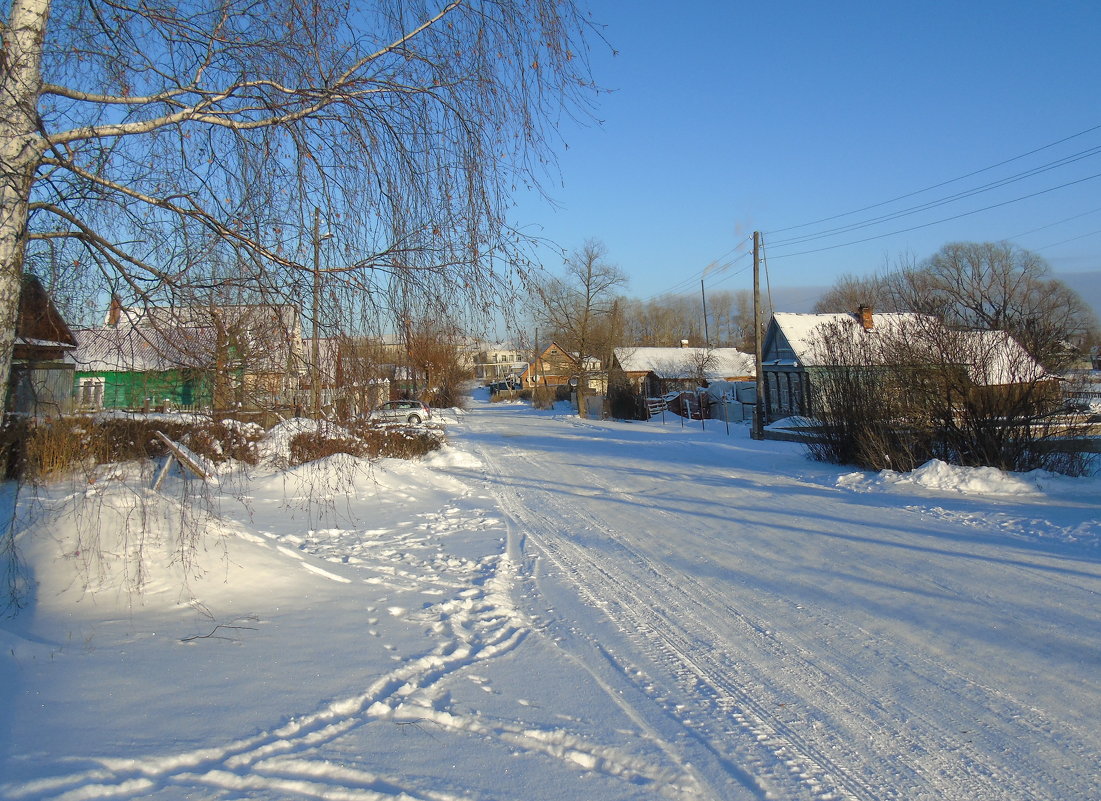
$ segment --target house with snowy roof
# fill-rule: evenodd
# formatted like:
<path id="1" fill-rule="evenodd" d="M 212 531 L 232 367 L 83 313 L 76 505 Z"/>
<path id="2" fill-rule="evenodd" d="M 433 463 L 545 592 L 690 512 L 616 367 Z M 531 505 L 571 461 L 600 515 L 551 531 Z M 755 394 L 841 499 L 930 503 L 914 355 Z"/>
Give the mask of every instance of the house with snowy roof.
<path id="1" fill-rule="evenodd" d="M 294 306 L 261 304 L 126 308 L 113 298 L 104 326 L 75 331 L 78 346 L 70 357 L 74 367 L 74 391 L 79 408 L 230 407 L 254 408 L 289 404 L 306 371 L 298 312 Z"/>
<path id="2" fill-rule="evenodd" d="M 108 326 L 76 330 L 77 347 L 70 357 L 74 367 L 74 390 L 77 406 L 82 409 L 134 409 L 170 406 L 177 407 L 210 406 L 213 398 L 212 377 L 214 369 L 214 335 L 210 329 L 183 327 L 156 327 L 125 324 L 117 327 Z"/>
<path id="3" fill-rule="evenodd" d="M 556 342 L 552 341 L 535 355 L 531 362 L 524 364 L 519 374 L 520 385 L 525 388 L 566 386 L 573 379 L 577 379 L 583 375 L 589 376 L 591 382 L 592 375 L 601 369 L 600 361 L 591 357 L 582 358 L 575 352 L 568 351 Z"/>
<path id="4" fill-rule="evenodd" d="M 768 325 L 762 349 L 763 404 L 767 421 L 792 416 L 814 417 L 814 378 L 817 373 L 839 367 L 865 366 L 878 369 L 896 369 L 903 366 L 891 354 L 927 365 L 954 365 L 970 387 L 990 389 L 1024 384 L 1047 378 L 1044 370 L 1011 335 L 1002 331 L 954 331 L 932 316 L 913 313 L 874 313 L 870 306 L 862 306 L 854 313 L 807 314 L 774 313 Z"/>
<path id="5" fill-rule="evenodd" d="M 686 342 L 680 347 L 623 347 L 614 349 L 614 366 L 621 370 L 637 391 L 648 397 L 656 397 L 678 390 L 693 390 L 708 383 L 718 381 L 730 382 L 752 380 L 756 374 L 753 355 L 744 353 L 734 348 L 713 348 L 689 347 Z"/>

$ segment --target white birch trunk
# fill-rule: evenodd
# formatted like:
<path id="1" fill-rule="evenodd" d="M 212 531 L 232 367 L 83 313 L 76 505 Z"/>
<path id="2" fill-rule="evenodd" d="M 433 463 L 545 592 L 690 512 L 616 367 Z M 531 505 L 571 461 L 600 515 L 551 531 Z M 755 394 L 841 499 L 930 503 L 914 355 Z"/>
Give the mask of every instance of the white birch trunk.
<path id="1" fill-rule="evenodd" d="M 50 9 L 48 0 L 13 0 L 7 26 L 4 31 L 2 61 L 0 72 L 0 390 L 5 398 L 9 381 L 27 235 L 29 196 L 35 169 L 44 151 L 45 142 L 38 129 L 37 106 L 41 83 L 42 48 Z"/>

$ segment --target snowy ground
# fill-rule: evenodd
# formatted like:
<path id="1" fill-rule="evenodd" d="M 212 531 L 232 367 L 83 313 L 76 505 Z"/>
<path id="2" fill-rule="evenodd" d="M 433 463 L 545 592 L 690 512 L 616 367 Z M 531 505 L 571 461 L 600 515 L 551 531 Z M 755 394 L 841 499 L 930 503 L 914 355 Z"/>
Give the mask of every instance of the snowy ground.
<path id="1" fill-rule="evenodd" d="M 743 426 L 600 422 L 476 400 L 468 413 L 446 415 L 450 447 L 418 463 L 366 463 L 339 457 L 291 471 L 222 472 L 220 484 L 181 504 L 197 483 L 174 479 L 162 494 L 139 489 L 127 474 L 56 489 L 34 507 L 39 524 L 19 536 L 36 585 L 34 604 L 0 625 L 0 798 L 287 799 L 731 799 L 1097 799 L 1101 783 L 1101 479 L 1015 476 L 930 465 L 912 474 L 862 474 L 808 462 L 796 444 L 750 441 Z M 116 556 L 142 554 L 140 575 Z M 197 552 L 178 544 L 205 531 Z"/>

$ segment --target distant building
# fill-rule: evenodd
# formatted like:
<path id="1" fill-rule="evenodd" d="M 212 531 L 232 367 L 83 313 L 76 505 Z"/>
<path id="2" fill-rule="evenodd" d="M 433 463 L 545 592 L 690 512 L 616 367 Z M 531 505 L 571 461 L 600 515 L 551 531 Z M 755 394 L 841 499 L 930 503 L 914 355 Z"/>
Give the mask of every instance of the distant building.
<path id="1" fill-rule="evenodd" d="M 679 348 L 663 347 L 630 347 L 616 348 L 614 352 L 615 366 L 622 370 L 636 390 L 647 397 L 657 397 L 676 390 L 693 390 L 714 381 L 730 382 L 751 380 L 755 375 L 754 356 L 732 348 L 706 348 L 685 346 Z"/>

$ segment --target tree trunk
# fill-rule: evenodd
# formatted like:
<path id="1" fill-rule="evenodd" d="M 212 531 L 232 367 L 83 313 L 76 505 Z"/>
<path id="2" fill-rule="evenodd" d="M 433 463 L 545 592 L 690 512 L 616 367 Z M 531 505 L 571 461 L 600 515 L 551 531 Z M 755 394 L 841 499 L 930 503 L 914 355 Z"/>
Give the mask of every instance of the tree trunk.
<path id="1" fill-rule="evenodd" d="M 30 190 L 35 171 L 47 144 L 38 131 L 37 101 L 41 86 L 41 63 L 42 49 L 49 13 L 49 0 L 13 0 L 7 27 L 3 36 L 2 68 L 0 72 L 0 390 L 5 398 L 9 381 L 26 245 Z"/>

